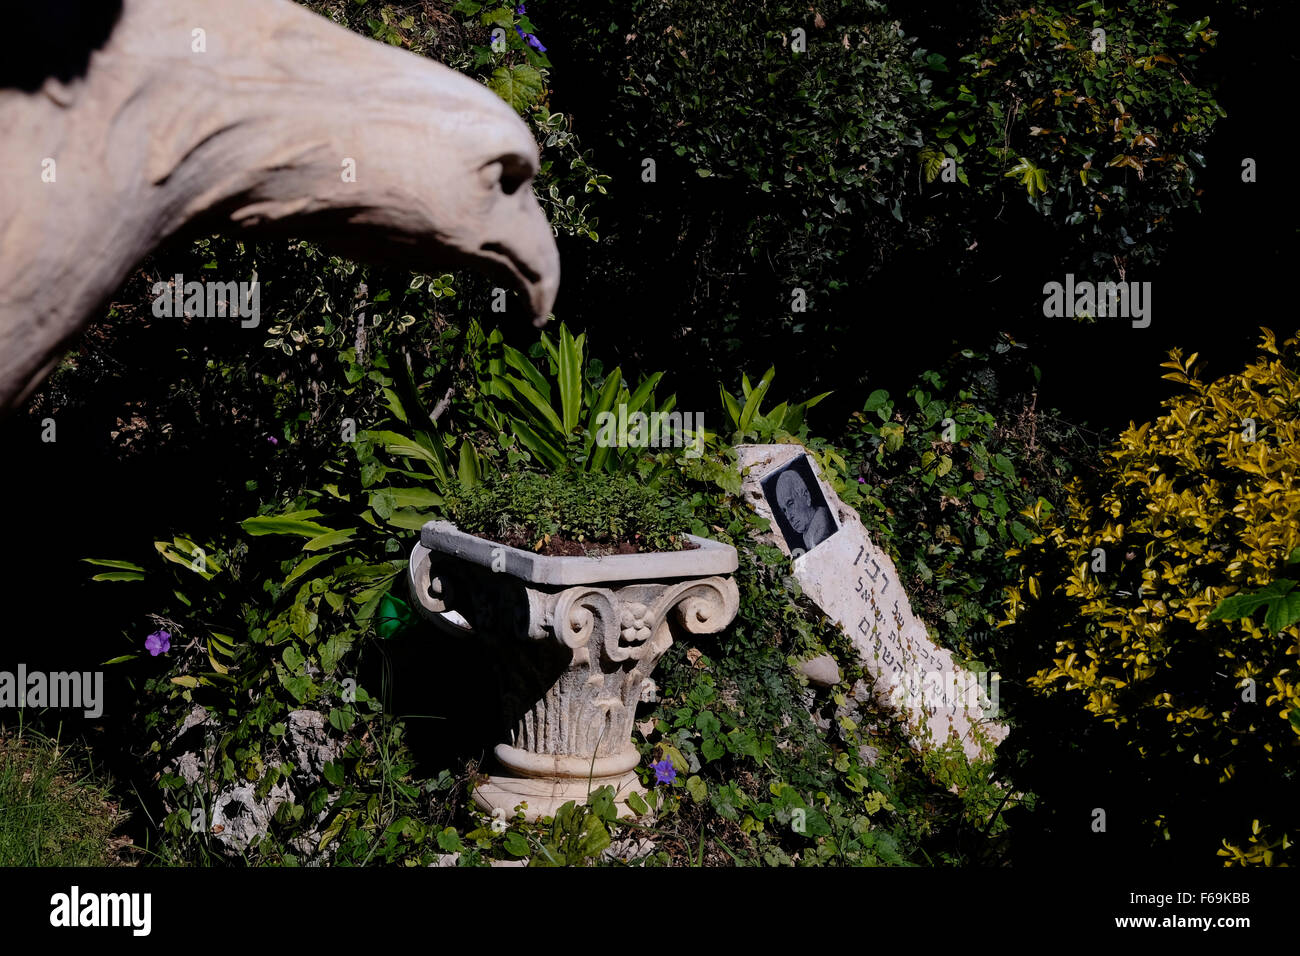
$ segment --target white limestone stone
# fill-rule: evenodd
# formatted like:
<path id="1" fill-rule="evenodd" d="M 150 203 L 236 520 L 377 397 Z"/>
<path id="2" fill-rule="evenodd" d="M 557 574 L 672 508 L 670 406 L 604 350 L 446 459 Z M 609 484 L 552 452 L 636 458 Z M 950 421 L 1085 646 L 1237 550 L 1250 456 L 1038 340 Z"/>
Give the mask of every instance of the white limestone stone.
<path id="1" fill-rule="evenodd" d="M 632 740 L 637 706 L 653 687 L 651 672 L 676 635 L 717 634 L 731 622 L 738 610 L 738 588 L 729 575 L 738 565 L 735 548 L 704 538 L 691 538 L 699 547 L 689 551 L 622 555 L 597 558 L 553 557 L 531 554 L 464 533 L 444 521 L 426 523 L 409 561 L 409 588 L 421 614 L 447 634 L 480 644 L 499 690 L 502 718 L 492 774 L 472 794 L 479 807 L 511 816 L 521 803 L 528 821 L 552 815 L 567 801 L 582 803 L 600 786 L 612 786 L 620 816 L 634 816 L 627 799 L 644 791 L 635 769 L 642 759 Z"/>
<path id="2" fill-rule="evenodd" d="M 822 476 L 814 458 L 800 443 L 738 446 L 737 452 L 743 477 L 742 493 L 749 506 L 772 523 L 772 530 L 758 537 L 793 556 L 793 575 L 809 598 L 846 631 L 871 677 L 871 695 L 906 725 L 909 738 L 919 750 L 942 745 L 955 736 L 970 760 L 991 758 L 993 748 L 1005 738 L 1009 728 L 996 720 L 986 677 L 957 666 L 951 652 L 937 645 L 912 611 L 896 569 L 888 555 L 873 542 L 855 511 L 843 503 Z M 808 549 L 790 546 L 781 532 L 760 481 L 805 454 L 837 529 Z"/>

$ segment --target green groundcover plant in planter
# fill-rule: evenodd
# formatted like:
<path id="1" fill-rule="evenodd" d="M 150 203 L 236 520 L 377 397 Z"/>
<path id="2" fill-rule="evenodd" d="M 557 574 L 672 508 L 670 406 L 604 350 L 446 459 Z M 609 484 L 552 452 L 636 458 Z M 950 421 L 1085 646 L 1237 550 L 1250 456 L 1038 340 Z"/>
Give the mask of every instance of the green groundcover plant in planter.
<path id="1" fill-rule="evenodd" d="M 681 550 L 689 546 L 683 532 L 691 523 L 683 501 L 671 493 L 641 482 L 635 476 L 578 473 L 555 475 L 527 472 L 515 475 L 505 475 L 472 488 L 461 488 L 448 497 L 447 508 L 451 520 L 463 531 L 516 547 L 545 554 L 600 556 L 606 554 Z"/>

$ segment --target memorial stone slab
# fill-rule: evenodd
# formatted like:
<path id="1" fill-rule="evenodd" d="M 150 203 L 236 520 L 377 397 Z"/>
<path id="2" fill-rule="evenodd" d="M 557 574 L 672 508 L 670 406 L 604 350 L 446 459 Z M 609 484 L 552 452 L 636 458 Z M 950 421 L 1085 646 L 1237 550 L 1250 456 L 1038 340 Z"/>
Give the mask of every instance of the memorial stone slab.
<path id="1" fill-rule="evenodd" d="M 747 502 L 772 528 L 758 537 L 793 557 L 793 574 L 807 596 L 848 634 L 868 674 L 874 699 L 905 724 L 910 741 L 920 750 L 942 746 L 955 736 L 969 760 L 991 759 L 993 748 L 1005 738 L 1009 728 L 996 720 L 996 675 L 976 674 L 957 665 L 951 652 L 937 645 L 913 613 L 893 562 L 872 540 L 856 512 L 842 502 L 821 475 L 814 457 L 800 444 L 741 445 L 737 448 L 743 479 L 742 492 Z"/>

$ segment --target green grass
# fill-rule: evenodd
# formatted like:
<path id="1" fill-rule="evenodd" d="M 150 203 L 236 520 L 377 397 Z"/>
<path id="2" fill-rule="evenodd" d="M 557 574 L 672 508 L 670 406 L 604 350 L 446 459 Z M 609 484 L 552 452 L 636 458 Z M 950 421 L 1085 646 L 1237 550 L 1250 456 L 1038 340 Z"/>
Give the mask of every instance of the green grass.
<path id="1" fill-rule="evenodd" d="M 105 781 L 94 772 L 83 752 L 21 726 L 16 730 L 0 728 L 0 866 L 100 866 L 123 865 L 116 851 L 124 841 L 113 837 L 113 830 L 124 818 Z"/>

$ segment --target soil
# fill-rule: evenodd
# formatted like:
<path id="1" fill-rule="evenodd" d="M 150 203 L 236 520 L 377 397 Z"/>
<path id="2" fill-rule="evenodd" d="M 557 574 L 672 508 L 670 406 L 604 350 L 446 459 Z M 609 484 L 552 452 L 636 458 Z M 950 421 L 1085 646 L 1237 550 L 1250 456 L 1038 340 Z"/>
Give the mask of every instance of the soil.
<path id="1" fill-rule="evenodd" d="M 515 548 L 547 556 L 564 557 L 598 557 L 644 553 L 655 553 L 658 549 L 643 547 L 641 542 L 634 540 L 624 540 L 616 542 L 579 541 L 561 536 L 551 536 L 539 541 L 531 540 L 516 532 L 499 536 L 483 535 L 486 539 Z M 681 538 L 677 551 L 694 550 L 699 546 Z"/>

